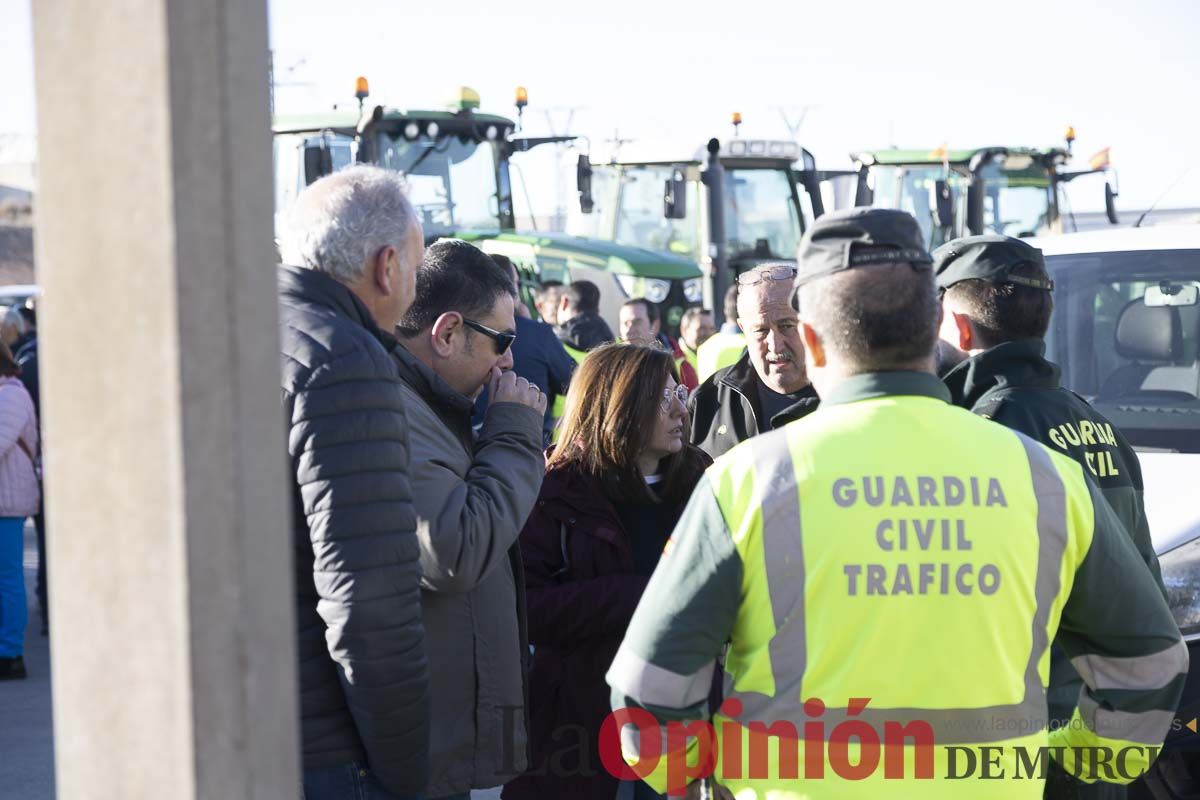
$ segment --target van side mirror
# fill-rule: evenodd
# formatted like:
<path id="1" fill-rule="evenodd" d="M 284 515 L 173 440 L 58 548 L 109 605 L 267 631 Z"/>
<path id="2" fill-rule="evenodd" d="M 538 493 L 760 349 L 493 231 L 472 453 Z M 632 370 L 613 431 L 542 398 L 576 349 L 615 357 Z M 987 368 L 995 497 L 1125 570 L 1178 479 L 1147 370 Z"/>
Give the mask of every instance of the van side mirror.
<path id="1" fill-rule="evenodd" d="M 304 147 L 304 172 L 306 185 L 310 185 L 317 180 L 333 172 L 333 163 L 332 154 L 327 142 L 322 136 L 319 140 L 307 142 Z"/>
<path id="2" fill-rule="evenodd" d="M 664 218 L 669 219 L 685 219 L 687 215 L 686 190 L 686 182 L 680 170 L 675 170 L 671 178 L 664 182 Z"/>
<path id="3" fill-rule="evenodd" d="M 594 208 L 594 200 L 592 194 L 592 177 L 593 171 L 588 154 L 581 154 L 578 159 L 577 166 L 577 186 L 581 211 L 584 215 L 592 213 Z"/>

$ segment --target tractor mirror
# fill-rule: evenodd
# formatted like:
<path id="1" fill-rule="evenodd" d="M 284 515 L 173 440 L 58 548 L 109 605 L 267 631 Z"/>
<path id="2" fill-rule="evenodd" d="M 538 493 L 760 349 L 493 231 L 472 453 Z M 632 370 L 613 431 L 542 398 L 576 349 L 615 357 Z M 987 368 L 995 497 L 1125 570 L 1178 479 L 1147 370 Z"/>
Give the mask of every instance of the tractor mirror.
<path id="1" fill-rule="evenodd" d="M 953 222 L 953 209 L 952 194 L 948 182 L 944 180 L 935 180 L 935 202 L 936 224 L 941 227 L 951 226 Z"/>
<path id="2" fill-rule="evenodd" d="M 592 194 L 592 177 L 593 171 L 588 154 L 580 154 L 577 164 L 577 186 L 581 211 L 585 214 L 593 213 L 594 201 Z"/>
<path id="3" fill-rule="evenodd" d="M 1114 190 L 1111 182 L 1105 182 L 1105 209 L 1107 218 L 1111 224 L 1119 224 L 1119 220 L 1117 210 L 1115 204 L 1115 198 L 1117 194 Z"/>
<path id="4" fill-rule="evenodd" d="M 960 234 L 956 231 L 956 235 L 979 235 L 984 233 L 984 207 L 985 189 L 982 179 L 978 177 L 972 177 L 968 180 L 967 193 L 967 216 L 966 233 Z"/>
<path id="5" fill-rule="evenodd" d="M 676 170 L 671 178 L 664 182 L 664 217 L 668 219 L 685 219 L 687 215 L 686 200 L 686 184 L 681 171 Z"/>
<path id="6" fill-rule="evenodd" d="M 870 206 L 874 201 L 874 193 L 869 176 L 869 171 L 866 167 L 859 170 L 856 186 L 854 206 Z"/>
<path id="7" fill-rule="evenodd" d="M 306 185 L 310 185 L 317 180 L 333 171 L 332 154 L 327 142 L 322 138 L 308 142 L 304 145 L 304 172 Z"/>

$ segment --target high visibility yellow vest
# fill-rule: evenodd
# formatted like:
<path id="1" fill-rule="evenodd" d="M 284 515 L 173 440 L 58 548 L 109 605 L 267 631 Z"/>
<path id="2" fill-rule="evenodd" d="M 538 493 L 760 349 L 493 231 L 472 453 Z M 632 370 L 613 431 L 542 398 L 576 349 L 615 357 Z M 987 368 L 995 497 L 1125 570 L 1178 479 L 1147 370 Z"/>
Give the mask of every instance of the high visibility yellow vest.
<path id="1" fill-rule="evenodd" d="M 744 599 L 727 659 L 726 701 L 742 705 L 737 718 L 767 722 L 786 720 L 823 725 L 825 739 L 841 724 L 861 719 L 880 732 L 888 722 L 925 721 L 934 727 L 939 745 L 1002 746 L 1008 776 L 1016 773 L 1016 744 L 1035 750 L 1048 741 L 1045 732 L 1031 733 L 1037 720 L 1045 721 L 1050 642 L 1074 573 L 1091 539 L 1091 519 L 1065 515 L 1063 491 L 1087 498 L 1088 492 L 1079 465 L 931 397 L 893 397 L 825 408 L 811 423 L 786 426 L 778 437 L 752 439 L 730 453 L 708 474 L 746 569 L 743 582 Z M 832 770 L 827 749 L 819 796 L 963 798 L 964 785 L 934 779 L 901 784 L 886 778 L 882 751 L 878 768 L 860 780 L 844 780 Z M 731 789 L 786 790 L 772 798 L 808 797 L 806 790 L 777 780 L 726 781 Z M 1001 781 L 992 797 L 1041 797 L 1040 781 Z M 966 751 L 930 748 L 932 775 L 945 776 L 952 756 L 965 765 Z M 718 713 L 713 725 L 737 724 L 745 753 L 754 752 L 749 729 Z M 910 777 L 917 768 L 915 747 L 895 747 Z M 770 775 L 781 776 L 778 750 L 773 741 L 769 751 Z M 816 697 L 827 706 L 820 715 L 806 713 L 802 703 Z M 971 442 L 949 455 L 930 441 Z M 971 780 L 970 797 L 982 797 L 988 786 Z M 807 745 L 799 744 L 798 765 L 803 776 Z M 857 763 L 858 741 L 851 740 L 849 764 Z M 864 709 L 852 714 L 855 698 L 870 699 Z M 990 717 L 988 730 L 970 730 Z"/>
<path id="2" fill-rule="evenodd" d="M 687 361 L 698 375 L 698 351 L 689 349 L 682 339 L 679 342 L 679 348 L 683 355 L 683 360 Z M 677 369 L 680 365 L 681 359 L 676 359 L 677 365 Z"/>
<path id="3" fill-rule="evenodd" d="M 1082 697 L 1071 726 L 1048 735 L 1046 700 L 1050 647 L 1078 570 L 1092 544 L 1096 514 L 1084 474 L 1076 461 L 940 400 L 945 389 L 932 377 L 914 372 L 853 377 L 824 399 L 820 412 L 736 447 L 709 468 L 680 525 L 697 515 L 687 545 L 710 540 L 705 557 L 691 562 L 667 549 L 609 675 L 610 683 L 669 709 L 704 701 L 712 666 L 692 674 L 673 668 L 709 620 L 732 619 L 725 659 L 725 699 L 710 728 L 718 741 L 715 777 L 741 800 L 820 798 L 1041 798 L 1037 763 L 1054 745 L 1119 748 L 1154 739 L 1165 712 L 1101 714 Z M 1144 659 L 1102 657 L 1084 664 L 1100 688 L 1143 689 L 1167 684 L 1180 666 L 1177 645 Z M 703 595 L 723 573 L 706 573 L 704 565 L 724 563 L 736 552 L 740 586 L 724 586 L 721 595 Z M 690 615 L 674 618 L 662 600 L 684 602 L 692 594 L 709 598 Z M 661 789 L 668 757 L 647 766 L 649 782 Z M 668 641 L 644 661 L 628 642 Z M 1143 750 L 1130 755 L 1128 767 L 1140 772 L 1150 756 Z M 1137 596 L 1159 599 L 1147 573 Z M 686 749 L 693 764 L 704 750 L 694 739 Z M 1106 544 L 1120 523 L 1104 518 Z M 1064 765 L 1076 764 L 1077 752 L 1067 749 Z M 1007 779 L 981 781 L 981 769 Z"/>
<path id="4" fill-rule="evenodd" d="M 565 405 L 566 399 L 565 395 L 557 395 L 552 405 L 551 414 L 553 427 L 552 436 L 552 442 L 558 442 L 559 429 L 558 424 L 565 412 Z M 577 365 L 581 363 L 587 355 L 587 351 L 577 349 L 563 343 L 564 348 Z"/>
<path id="5" fill-rule="evenodd" d="M 701 344 L 696 352 L 696 361 L 694 365 L 696 369 L 698 381 L 702 383 L 714 373 L 737 362 L 746 346 L 745 335 L 740 333 L 734 334 L 718 332 Z"/>

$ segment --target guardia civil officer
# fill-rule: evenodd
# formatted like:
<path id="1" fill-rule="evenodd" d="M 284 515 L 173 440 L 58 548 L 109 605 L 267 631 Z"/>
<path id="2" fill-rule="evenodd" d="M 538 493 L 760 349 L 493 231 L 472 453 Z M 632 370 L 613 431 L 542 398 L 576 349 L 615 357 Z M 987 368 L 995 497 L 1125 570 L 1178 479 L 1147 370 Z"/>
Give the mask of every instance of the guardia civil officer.
<path id="1" fill-rule="evenodd" d="M 659 736 L 658 723 L 705 719 L 708 679 L 721 652 L 727 675 L 725 701 L 713 718 L 716 779 L 738 796 L 805 797 L 1041 798 L 1044 783 L 1034 770 L 1010 780 L 1026 758 L 1051 757 L 1087 779 L 1127 780 L 1147 767 L 1172 720 L 1188 655 L 1164 598 L 1110 507 L 1074 460 L 949 403 L 949 393 L 933 372 L 939 313 L 931 264 L 916 221 L 899 211 L 862 208 L 822 216 L 802 240 L 797 281 L 808 376 L 822 399 L 819 410 L 776 431 L 752 438 L 716 461 L 700 482 L 646 591 L 608 675 L 615 708 L 642 707 L 632 718 L 642 735 L 622 735 L 623 752 L 661 789 L 686 743 L 695 759 L 705 737 Z M 1087 681 L 1070 726 L 1047 733 L 1044 681 L 1049 643 L 1056 637 Z M 1088 746 L 1123 751 L 1122 764 L 1105 772 L 1086 760 Z"/>
<path id="2" fill-rule="evenodd" d="M 1124 525 L 1125 531 L 1160 585 L 1161 577 L 1144 508 L 1142 475 L 1137 455 L 1118 429 L 1096 409 L 1060 384 L 1061 370 L 1045 358 L 1045 337 L 1053 309 L 1053 283 L 1046 270 L 1041 251 L 1020 239 L 999 235 L 982 235 L 956 239 L 933 252 L 934 268 L 943 311 L 940 348 L 942 366 L 957 362 L 943 377 L 954 403 L 1020 432 L 1075 459 L 1097 485 Z M 1057 724 L 1065 724 L 1077 702 L 1082 683 L 1067 658 L 1055 647 L 1052 659 L 1048 696 L 1050 717 Z M 1118 798 L 1125 796 L 1123 787 L 1098 785 L 1076 794 L 1081 797 Z"/>

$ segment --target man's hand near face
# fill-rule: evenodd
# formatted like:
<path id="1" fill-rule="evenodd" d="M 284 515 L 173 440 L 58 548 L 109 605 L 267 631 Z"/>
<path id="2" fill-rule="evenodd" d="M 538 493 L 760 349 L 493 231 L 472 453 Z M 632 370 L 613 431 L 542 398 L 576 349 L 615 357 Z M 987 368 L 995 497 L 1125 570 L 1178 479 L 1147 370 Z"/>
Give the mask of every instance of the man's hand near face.
<path id="1" fill-rule="evenodd" d="M 489 396 L 492 403 L 514 403 L 526 406 L 535 410 L 540 414 L 544 414 L 547 404 L 546 395 L 535 385 L 511 371 L 502 372 L 498 367 L 493 367 L 489 383 Z"/>

